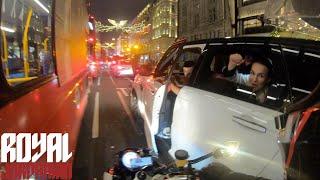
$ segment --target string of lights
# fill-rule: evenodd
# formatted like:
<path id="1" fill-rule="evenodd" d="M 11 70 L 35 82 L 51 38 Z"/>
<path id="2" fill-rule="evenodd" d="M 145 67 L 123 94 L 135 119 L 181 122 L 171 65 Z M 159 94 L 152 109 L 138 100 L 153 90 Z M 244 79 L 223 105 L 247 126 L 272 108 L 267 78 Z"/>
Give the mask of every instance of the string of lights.
<path id="1" fill-rule="evenodd" d="M 101 47 L 107 49 L 115 49 L 115 44 L 113 43 L 108 43 L 106 42 L 102 44 Z"/>
<path id="2" fill-rule="evenodd" d="M 139 32 L 143 30 L 145 26 L 143 23 L 138 23 L 131 26 L 127 25 L 127 20 L 122 20 L 118 22 L 114 21 L 116 20 L 108 19 L 108 22 L 112 25 L 105 25 L 100 22 L 101 21 L 96 21 L 96 28 L 97 32 L 105 32 L 118 31 L 122 31 L 128 33 L 135 33 Z"/>

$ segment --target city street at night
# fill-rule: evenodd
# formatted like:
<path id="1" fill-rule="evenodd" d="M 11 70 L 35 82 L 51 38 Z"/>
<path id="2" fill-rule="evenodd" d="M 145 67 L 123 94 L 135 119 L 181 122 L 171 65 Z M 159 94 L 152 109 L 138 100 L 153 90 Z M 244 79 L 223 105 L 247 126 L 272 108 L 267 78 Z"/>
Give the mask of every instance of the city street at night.
<path id="1" fill-rule="evenodd" d="M 0 63 L 0 180 L 151 180 L 320 180 L 320 0 L 20 0 L 0 0 Z"/>

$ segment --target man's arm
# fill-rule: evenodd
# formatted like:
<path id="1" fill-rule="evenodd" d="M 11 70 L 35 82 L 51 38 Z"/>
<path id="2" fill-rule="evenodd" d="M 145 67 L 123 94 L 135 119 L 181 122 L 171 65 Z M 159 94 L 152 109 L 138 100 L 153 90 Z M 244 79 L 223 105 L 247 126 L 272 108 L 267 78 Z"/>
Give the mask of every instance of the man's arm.
<path id="1" fill-rule="evenodd" d="M 233 54 L 232 53 L 229 57 L 229 59 L 228 66 L 223 67 L 222 72 L 225 77 L 230 77 L 235 75 L 236 73 L 236 67 L 244 62 L 244 60 L 243 60 L 241 55 L 237 53 Z"/>
<path id="2" fill-rule="evenodd" d="M 181 88 L 177 86 L 173 83 L 169 83 L 168 86 L 168 91 L 171 91 L 174 92 L 177 96 L 178 94 L 179 93 Z"/>

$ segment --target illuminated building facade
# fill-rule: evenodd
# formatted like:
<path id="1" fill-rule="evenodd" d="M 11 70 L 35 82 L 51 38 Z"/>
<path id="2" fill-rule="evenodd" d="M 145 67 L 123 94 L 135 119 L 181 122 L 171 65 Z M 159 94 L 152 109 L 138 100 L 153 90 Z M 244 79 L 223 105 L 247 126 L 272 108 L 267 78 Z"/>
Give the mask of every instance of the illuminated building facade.
<path id="1" fill-rule="evenodd" d="M 178 18 L 177 17 L 178 8 L 178 4 L 177 0 L 159 0 L 154 3 L 152 15 L 152 35 L 151 52 L 150 50 L 151 55 L 150 57 L 154 62 L 158 61 L 166 50 L 174 41 L 177 37 Z"/>
<path id="2" fill-rule="evenodd" d="M 140 62 L 138 63 L 147 63 L 150 59 L 150 54 L 152 38 L 151 29 L 152 19 L 151 14 L 152 16 L 152 4 L 148 4 L 135 18 L 132 23 L 132 25 L 133 25 L 141 23 L 145 24 L 143 30 L 132 33 L 129 36 L 129 43 L 131 47 L 133 53 L 135 57 L 133 58 L 136 60 Z"/>
<path id="3" fill-rule="evenodd" d="M 187 38 L 189 40 L 195 40 L 211 38 L 233 36 L 235 29 L 233 28 L 235 23 L 235 5 L 234 1 L 226 0 L 180 0 L 178 4 L 179 10 L 179 24 L 178 33 L 179 37 Z"/>
<path id="4" fill-rule="evenodd" d="M 118 38 L 117 37 L 116 48 L 116 54 L 118 55 L 122 55 L 130 53 L 131 49 L 130 51 L 129 44 L 129 40 L 128 33 L 123 32 L 123 34 L 122 32 Z"/>
<path id="5" fill-rule="evenodd" d="M 320 33 L 317 27 L 318 23 L 314 20 L 318 18 L 319 13 L 319 9 L 312 4 L 316 1 L 313 0 L 297 1 L 290 0 L 286 1 L 270 0 L 269 1 L 263 0 L 238 0 L 237 3 L 238 11 L 237 22 L 237 27 L 238 31 L 237 35 L 262 35 L 278 37 L 286 37 L 307 39 L 311 39 L 320 40 Z"/>

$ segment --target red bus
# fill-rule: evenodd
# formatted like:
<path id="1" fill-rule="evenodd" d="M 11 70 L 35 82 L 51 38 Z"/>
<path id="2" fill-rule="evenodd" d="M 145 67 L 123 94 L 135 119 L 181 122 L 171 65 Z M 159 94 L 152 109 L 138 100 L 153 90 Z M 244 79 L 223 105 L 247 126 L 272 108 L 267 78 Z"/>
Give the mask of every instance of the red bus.
<path id="1" fill-rule="evenodd" d="M 87 46 L 86 41 L 88 34 L 88 15 L 85 0 L 79 0 L 75 1 L 67 0 L 56 1 L 52 0 L 1 0 L 1 40 L 0 93 L 0 133 L 69 133 L 69 150 L 75 157 L 75 151 L 82 118 L 87 102 L 87 93 L 90 83 L 87 70 Z M 34 163 L 0 163 L 0 179 L 22 179 L 33 177 L 37 179 L 71 179 L 73 157 L 65 163 L 48 163 L 43 155 L 40 160 Z"/>

